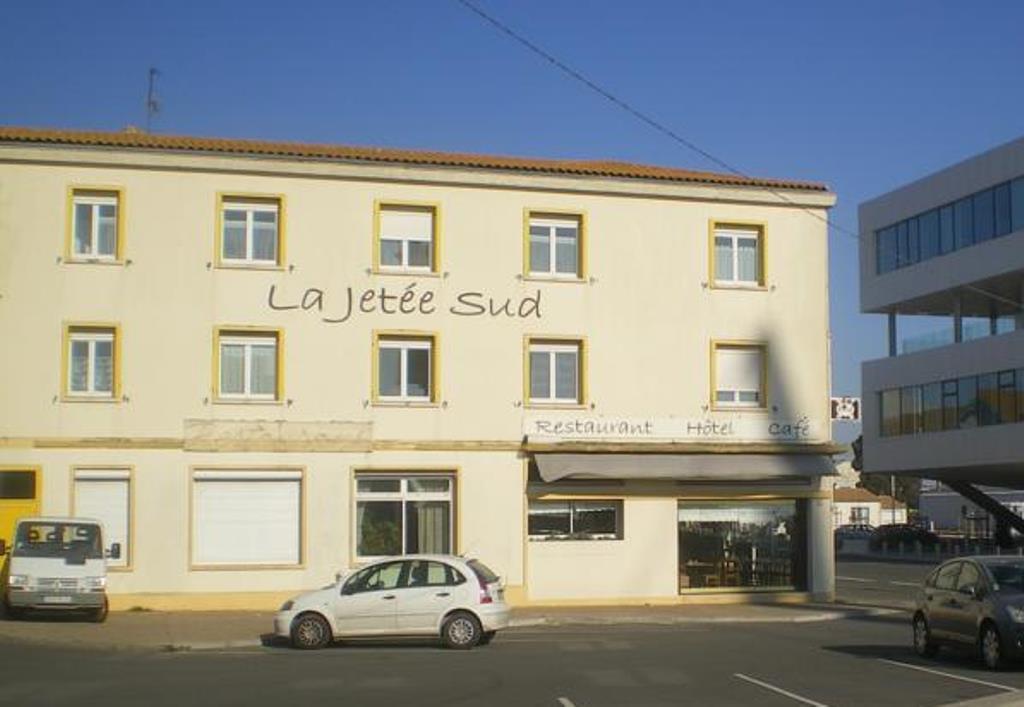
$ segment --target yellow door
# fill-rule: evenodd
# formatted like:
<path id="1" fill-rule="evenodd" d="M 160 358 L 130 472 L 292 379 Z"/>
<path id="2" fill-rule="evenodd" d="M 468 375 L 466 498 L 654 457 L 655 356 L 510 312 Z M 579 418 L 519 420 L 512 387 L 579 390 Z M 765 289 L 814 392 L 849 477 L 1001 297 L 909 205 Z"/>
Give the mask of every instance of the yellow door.
<path id="1" fill-rule="evenodd" d="M 27 467 L 18 468 L 6 467 L 0 470 L 0 539 L 4 540 L 8 548 L 12 545 L 14 524 L 21 517 L 38 515 L 40 510 L 39 476 L 38 469 Z"/>

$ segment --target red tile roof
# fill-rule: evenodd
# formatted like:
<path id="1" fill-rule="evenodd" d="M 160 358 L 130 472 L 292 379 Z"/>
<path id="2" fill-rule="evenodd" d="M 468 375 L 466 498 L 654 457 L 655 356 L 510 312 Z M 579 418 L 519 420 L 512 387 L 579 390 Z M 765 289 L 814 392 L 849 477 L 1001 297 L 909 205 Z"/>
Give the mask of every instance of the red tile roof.
<path id="1" fill-rule="evenodd" d="M 226 154 L 252 157 L 263 156 L 299 159 L 469 168 L 546 174 L 662 181 L 827 192 L 828 186 L 815 182 L 758 178 L 615 161 L 546 159 L 385 148 L 163 135 L 136 131 L 110 132 L 46 129 L 0 126 L 0 143 L 17 143 L 172 151 L 208 154 Z"/>
<path id="2" fill-rule="evenodd" d="M 860 487 L 854 488 L 836 488 L 834 491 L 834 502 L 876 502 L 880 503 L 882 508 L 887 509 L 892 509 L 894 500 L 890 495 L 876 495 L 866 488 Z M 904 508 L 906 504 L 900 501 L 895 501 L 897 509 Z"/>

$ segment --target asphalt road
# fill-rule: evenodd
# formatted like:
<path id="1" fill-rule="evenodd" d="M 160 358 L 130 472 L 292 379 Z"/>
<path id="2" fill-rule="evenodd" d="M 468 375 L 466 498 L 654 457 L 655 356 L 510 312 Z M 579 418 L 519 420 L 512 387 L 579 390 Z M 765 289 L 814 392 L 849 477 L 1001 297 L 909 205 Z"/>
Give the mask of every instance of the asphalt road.
<path id="1" fill-rule="evenodd" d="M 941 705 L 1024 689 L 1024 669 L 989 673 L 970 656 L 944 652 L 935 660 L 921 661 L 912 654 L 906 615 L 892 614 L 820 622 L 626 626 L 552 627 L 505 631 L 492 645 L 467 652 L 445 651 L 430 643 L 366 643 L 342 645 L 316 652 L 300 652 L 281 647 L 201 652 L 78 651 L 38 644 L 0 643 L 0 704 L 51 705 L 301 705 L 307 704 L 452 706 L 647 707 L 674 705 L 842 706 Z"/>
<path id="2" fill-rule="evenodd" d="M 935 567 L 934 563 L 881 562 L 864 560 L 840 559 L 836 564 L 836 594 L 838 600 L 851 603 L 879 606 L 909 608 L 913 606 L 916 590 L 921 584 L 928 573 Z"/>

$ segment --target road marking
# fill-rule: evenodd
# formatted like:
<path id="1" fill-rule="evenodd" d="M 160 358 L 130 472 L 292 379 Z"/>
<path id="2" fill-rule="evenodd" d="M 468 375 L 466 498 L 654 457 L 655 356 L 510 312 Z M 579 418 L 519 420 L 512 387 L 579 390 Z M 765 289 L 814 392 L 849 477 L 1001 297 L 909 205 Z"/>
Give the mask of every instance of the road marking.
<path id="1" fill-rule="evenodd" d="M 809 699 L 757 679 L 735 672 L 734 676 L 740 679 L 785 696 L 796 701 L 816 707 L 828 707 L 828 705 Z"/>
<path id="2" fill-rule="evenodd" d="M 879 658 L 881 662 L 896 666 L 915 670 L 954 679 L 981 685 L 1009 692 L 1017 692 L 1018 688 L 973 678 L 963 676 L 951 673 L 902 662 Z"/>
<path id="3" fill-rule="evenodd" d="M 876 579 L 872 579 L 856 577 L 842 576 L 836 576 L 836 579 L 842 581 L 846 581 L 868 583 L 874 583 L 878 581 Z"/>
<path id="4" fill-rule="evenodd" d="M 890 580 L 889 584 L 893 585 L 904 586 L 916 587 L 921 586 L 921 582 L 911 582 Z"/>
<path id="5" fill-rule="evenodd" d="M 558 697 L 557 702 L 563 707 L 577 707 L 571 700 L 566 697 Z"/>

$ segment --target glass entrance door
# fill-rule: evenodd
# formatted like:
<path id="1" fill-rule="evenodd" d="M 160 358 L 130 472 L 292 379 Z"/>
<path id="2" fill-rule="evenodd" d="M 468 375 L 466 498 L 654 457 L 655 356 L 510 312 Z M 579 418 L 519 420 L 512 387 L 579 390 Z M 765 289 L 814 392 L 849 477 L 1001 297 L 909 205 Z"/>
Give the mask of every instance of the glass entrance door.
<path id="1" fill-rule="evenodd" d="M 680 501 L 678 507 L 679 588 L 681 593 L 694 590 L 755 589 L 794 590 L 804 588 L 806 573 L 805 515 L 802 502 L 794 499 L 759 502 L 700 502 Z"/>

